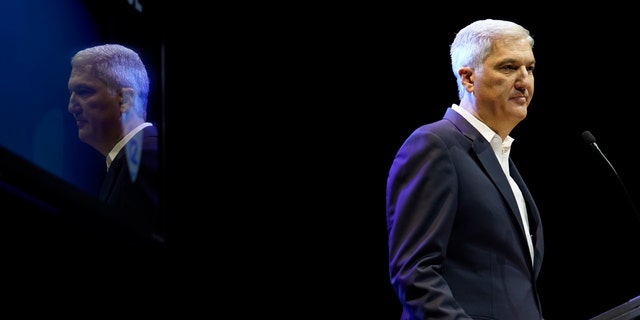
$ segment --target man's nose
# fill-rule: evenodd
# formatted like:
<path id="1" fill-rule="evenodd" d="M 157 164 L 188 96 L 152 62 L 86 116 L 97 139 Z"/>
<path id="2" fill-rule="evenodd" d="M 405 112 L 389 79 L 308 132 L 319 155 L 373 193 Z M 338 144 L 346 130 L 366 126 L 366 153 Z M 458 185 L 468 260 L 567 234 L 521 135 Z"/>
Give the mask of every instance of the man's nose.
<path id="1" fill-rule="evenodd" d="M 520 89 L 521 88 L 526 88 L 531 82 L 533 78 L 532 79 L 533 76 L 529 69 L 525 66 L 523 66 L 518 69 L 518 77 L 516 83 L 516 87 Z"/>
<path id="2" fill-rule="evenodd" d="M 72 93 L 69 98 L 68 107 L 68 112 L 73 113 L 77 113 L 79 109 L 79 106 L 76 101 L 75 97 L 76 96 Z"/>

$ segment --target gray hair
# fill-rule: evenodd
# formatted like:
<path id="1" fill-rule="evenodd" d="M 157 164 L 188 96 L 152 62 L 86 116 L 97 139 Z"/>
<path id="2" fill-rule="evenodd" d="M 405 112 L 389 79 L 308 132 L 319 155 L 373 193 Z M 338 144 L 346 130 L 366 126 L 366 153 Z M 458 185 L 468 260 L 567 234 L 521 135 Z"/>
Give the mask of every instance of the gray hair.
<path id="1" fill-rule="evenodd" d="M 71 67 L 81 70 L 88 70 L 95 76 L 105 82 L 108 88 L 116 93 L 120 88 L 127 87 L 133 88 L 135 93 L 134 102 L 134 109 L 137 114 L 145 120 L 148 100 L 149 88 L 149 80 L 146 68 L 138 54 L 133 50 L 121 45 L 115 44 L 105 44 L 84 49 L 77 52 L 71 59 Z"/>
<path id="2" fill-rule="evenodd" d="M 534 40 L 527 29 L 513 22 L 501 20 L 486 19 L 473 22 L 459 31 L 456 36 L 450 47 L 451 67 L 457 82 L 459 99 L 462 99 L 466 91 L 462 83 L 458 70 L 462 67 L 469 67 L 475 70 L 480 70 L 483 62 L 487 56 L 491 53 L 493 42 L 498 39 L 505 38 L 527 39 L 533 49 L 534 44 Z"/>

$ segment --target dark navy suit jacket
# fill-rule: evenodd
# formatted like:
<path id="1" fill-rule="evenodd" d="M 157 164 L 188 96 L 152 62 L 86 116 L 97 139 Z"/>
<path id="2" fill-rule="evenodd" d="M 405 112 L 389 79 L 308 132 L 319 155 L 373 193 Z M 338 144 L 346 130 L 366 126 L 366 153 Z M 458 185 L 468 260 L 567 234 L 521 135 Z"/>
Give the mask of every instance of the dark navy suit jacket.
<path id="1" fill-rule="evenodd" d="M 460 115 L 449 107 L 442 120 L 422 126 L 413 132 L 399 149 L 390 169 L 387 182 L 387 216 L 389 243 L 389 271 L 392 285 L 403 305 L 402 319 L 467 319 L 540 320 L 542 315 L 536 284 L 543 258 L 543 233 L 539 212 L 529 191 L 513 162 L 509 159 L 510 174 L 520 188 L 526 201 L 531 235 L 525 234 L 514 194 L 490 144 L 477 130 Z M 526 240 L 529 235 L 533 238 L 535 257 L 532 263 Z"/>
<path id="2" fill-rule="evenodd" d="M 110 165 L 100 190 L 99 197 L 108 207 L 110 216 L 125 227 L 144 239 L 163 242 L 165 235 L 164 221 L 159 208 L 159 188 L 160 184 L 159 165 L 159 147 L 158 132 L 156 126 L 149 126 L 140 131 L 143 135 L 142 152 L 136 179 L 132 180 L 127 159 L 126 147 L 122 148 Z"/>

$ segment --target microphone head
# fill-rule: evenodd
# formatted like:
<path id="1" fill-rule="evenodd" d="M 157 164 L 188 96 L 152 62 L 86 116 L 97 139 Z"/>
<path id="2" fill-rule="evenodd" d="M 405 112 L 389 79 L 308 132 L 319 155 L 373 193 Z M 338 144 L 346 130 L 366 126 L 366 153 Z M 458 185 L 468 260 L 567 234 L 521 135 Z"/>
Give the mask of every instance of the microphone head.
<path id="1" fill-rule="evenodd" d="M 589 132 L 591 131 L 585 131 L 582 133 L 582 137 L 584 141 L 588 144 L 592 144 L 596 142 L 596 140 L 594 136 Z"/>

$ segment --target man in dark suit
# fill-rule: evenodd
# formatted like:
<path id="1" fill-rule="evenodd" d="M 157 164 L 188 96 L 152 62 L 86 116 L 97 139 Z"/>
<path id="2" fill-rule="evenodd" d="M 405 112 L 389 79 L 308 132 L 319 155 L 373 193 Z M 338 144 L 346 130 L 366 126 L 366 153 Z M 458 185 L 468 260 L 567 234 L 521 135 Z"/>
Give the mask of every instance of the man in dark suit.
<path id="1" fill-rule="evenodd" d="M 534 71 L 533 39 L 527 30 L 512 22 L 488 19 L 474 22 L 458 32 L 450 48 L 453 73 L 457 80 L 460 102 L 447 109 L 443 119 L 417 128 L 399 148 L 389 171 L 386 194 L 389 254 L 389 268 L 391 283 L 403 307 L 401 319 L 471 319 L 538 320 L 543 318 L 536 282 L 543 259 L 543 232 L 538 209 L 524 181 L 509 156 L 513 139 L 509 134 L 516 125 L 525 118 L 534 90 Z"/>
<path id="2" fill-rule="evenodd" d="M 105 156 L 107 172 L 98 196 L 107 206 L 110 217 L 138 236 L 153 243 L 163 244 L 165 240 L 164 220 L 159 209 L 159 179 L 158 129 L 151 123 L 146 121 L 149 86 L 149 80 L 145 66 L 136 52 L 124 46 L 115 44 L 105 44 L 78 51 L 71 59 L 72 70 L 68 82 L 70 93 L 68 110 L 76 120 L 79 139 L 92 147 Z"/>

